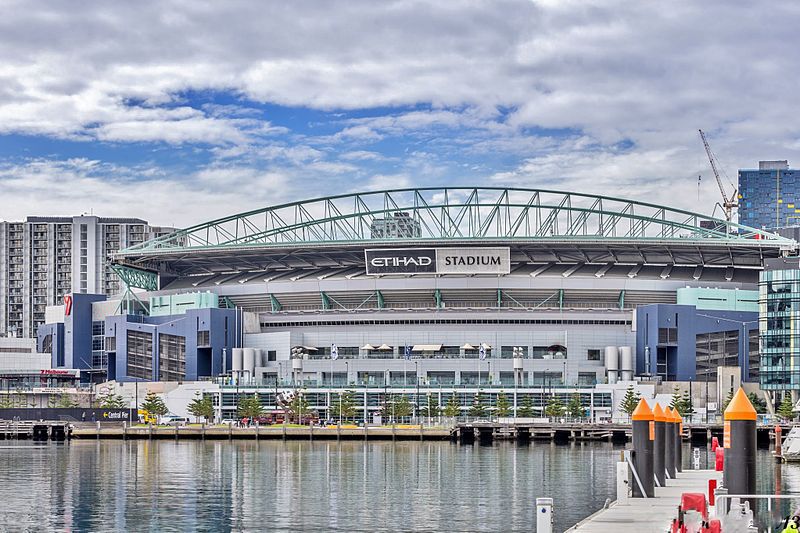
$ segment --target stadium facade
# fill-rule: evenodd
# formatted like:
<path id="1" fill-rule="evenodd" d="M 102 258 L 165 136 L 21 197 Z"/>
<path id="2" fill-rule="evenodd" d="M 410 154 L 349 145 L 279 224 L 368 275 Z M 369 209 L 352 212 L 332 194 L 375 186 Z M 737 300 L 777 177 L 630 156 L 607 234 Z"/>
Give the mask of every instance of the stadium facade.
<path id="1" fill-rule="evenodd" d="M 191 380 L 228 375 L 238 384 L 295 382 L 311 386 L 542 387 L 568 386 L 582 389 L 635 374 L 659 379 L 697 378 L 696 336 L 743 328 L 724 326 L 724 320 L 744 322 L 757 318 L 757 305 L 744 309 L 734 291 L 755 291 L 766 260 L 797 252 L 797 242 L 770 233 L 668 207 L 601 196 L 539 190 L 495 188 L 453 188 L 379 191 L 296 202 L 231 216 L 182 230 L 114 253 L 111 260 L 128 287 L 145 289 L 118 302 L 93 305 L 117 308 L 117 313 L 93 313 L 108 359 L 107 377 L 119 380 Z M 754 377 L 747 347 L 734 354 L 745 381 Z M 722 303 L 708 305 L 701 291 L 720 290 Z M 57 326 L 58 318 L 39 330 L 40 342 Z M 750 329 L 746 328 L 735 344 L 747 344 Z M 192 293 L 215 295 L 204 303 Z M 668 326 L 671 315 L 682 324 Z"/>

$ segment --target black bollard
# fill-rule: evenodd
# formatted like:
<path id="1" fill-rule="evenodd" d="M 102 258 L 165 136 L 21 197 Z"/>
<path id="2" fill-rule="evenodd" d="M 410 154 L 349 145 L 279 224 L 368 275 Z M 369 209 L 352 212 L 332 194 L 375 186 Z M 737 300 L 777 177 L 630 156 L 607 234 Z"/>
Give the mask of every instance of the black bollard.
<path id="1" fill-rule="evenodd" d="M 669 479 L 675 479 L 676 475 L 675 466 L 675 435 L 676 431 L 674 419 L 671 413 L 671 409 L 668 406 L 665 411 L 665 466 L 667 475 Z"/>
<path id="2" fill-rule="evenodd" d="M 665 452 L 666 434 L 666 418 L 664 412 L 658 403 L 653 410 L 654 424 L 654 454 L 653 467 L 655 477 L 661 487 L 666 486 Z"/>
<path id="3" fill-rule="evenodd" d="M 682 417 L 676 408 L 672 410 L 675 423 L 675 464 L 676 472 L 682 472 L 682 436 L 683 432 L 682 423 Z"/>
<path id="4" fill-rule="evenodd" d="M 653 447 L 654 435 L 654 424 L 653 413 L 645 401 L 641 399 L 637 407 L 632 414 L 632 442 L 634 453 L 633 462 L 639 482 L 632 476 L 631 480 L 632 494 L 634 498 L 654 497 Z"/>
<path id="5" fill-rule="evenodd" d="M 754 494 L 756 489 L 756 427 L 757 413 L 741 387 L 739 389 L 724 412 L 724 442 L 725 454 L 723 472 L 723 484 L 729 494 L 735 495 Z M 749 499 L 751 508 L 754 508 L 754 501 Z"/>

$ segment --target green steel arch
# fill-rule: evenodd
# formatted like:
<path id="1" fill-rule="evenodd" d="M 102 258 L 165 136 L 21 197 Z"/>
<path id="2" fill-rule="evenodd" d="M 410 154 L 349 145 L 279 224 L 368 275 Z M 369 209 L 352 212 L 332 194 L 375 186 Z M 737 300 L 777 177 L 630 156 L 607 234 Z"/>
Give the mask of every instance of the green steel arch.
<path id="1" fill-rule="evenodd" d="M 287 203 L 229 216 L 180 230 L 121 251 L 118 255 L 200 250 L 340 243 L 379 242 L 461 241 L 543 242 L 554 241 L 656 241 L 666 243 L 707 243 L 764 246 L 789 250 L 796 250 L 797 242 L 778 235 L 700 214 L 659 205 L 611 197 L 551 190 L 491 187 L 451 187 L 447 188 L 411 188 L 346 194 Z M 406 223 L 405 233 L 398 235 L 380 235 L 381 229 L 393 221 Z"/>

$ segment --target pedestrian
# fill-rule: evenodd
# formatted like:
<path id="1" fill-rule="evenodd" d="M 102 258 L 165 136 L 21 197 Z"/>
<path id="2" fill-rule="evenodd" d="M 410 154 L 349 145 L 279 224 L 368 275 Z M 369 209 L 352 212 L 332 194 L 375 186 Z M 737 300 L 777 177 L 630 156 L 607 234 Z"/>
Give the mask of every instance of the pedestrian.
<path id="1" fill-rule="evenodd" d="M 85 422 L 86 418 L 86 413 L 84 412 L 82 412 L 81 419 L 82 417 L 82 422 Z"/>

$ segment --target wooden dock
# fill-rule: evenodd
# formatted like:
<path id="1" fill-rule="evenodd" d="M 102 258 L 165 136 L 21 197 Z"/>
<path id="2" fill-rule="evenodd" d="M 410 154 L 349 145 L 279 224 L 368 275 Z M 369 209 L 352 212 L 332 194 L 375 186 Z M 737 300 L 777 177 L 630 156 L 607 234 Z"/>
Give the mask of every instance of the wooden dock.
<path id="1" fill-rule="evenodd" d="M 677 509 L 683 493 L 690 492 L 708 494 L 708 481 L 715 478 L 720 486 L 723 473 L 710 470 L 688 470 L 677 474 L 676 480 L 668 480 L 666 487 L 655 489 L 655 498 L 631 498 L 623 503 L 614 502 L 606 509 L 601 510 L 583 520 L 567 531 L 572 532 L 587 532 L 610 531 L 617 533 L 665 532 L 669 530 L 672 519 L 677 517 Z"/>
<path id="2" fill-rule="evenodd" d="M 280 425 L 253 427 L 213 426 L 190 425 L 186 426 L 147 426 L 143 425 L 129 426 L 121 424 L 91 426 L 87 424 L 73 428 L 71 437 L 81 439 L 172 439 L 179 440 L 186 439 L 203 440 L 207 439 L 224 440 L 244 439 L 257 440 L 262 439 L 285 440 L 447 440 L 450 436 L 450 429 L 412 425 L 384 426 L 356 426 L 352 425 L 332 426 L 284 426 Z"/>
<path id="3" fill-rule="evenodd" d="M 69 424 L 63 422 L 33 421 L 18 421 L 0 420 L 0 440 L 25 439 L 30 439 L 38 441 L 48 441 L 46 440 L 61 441 L 66 440 L 70 434 L 70 428 Z"/>

